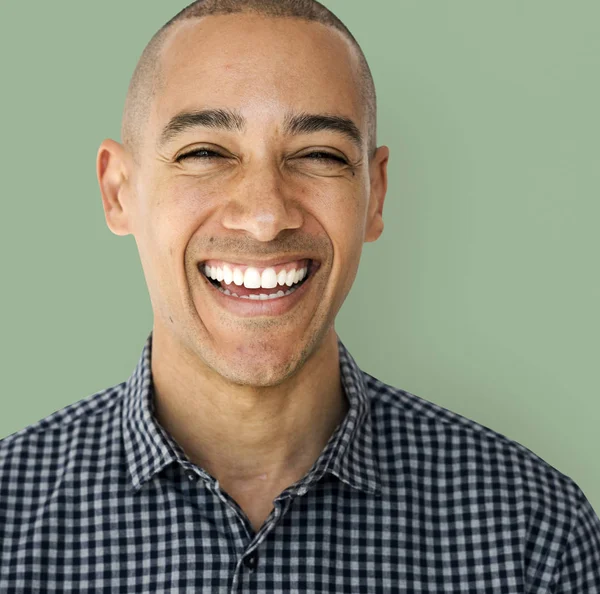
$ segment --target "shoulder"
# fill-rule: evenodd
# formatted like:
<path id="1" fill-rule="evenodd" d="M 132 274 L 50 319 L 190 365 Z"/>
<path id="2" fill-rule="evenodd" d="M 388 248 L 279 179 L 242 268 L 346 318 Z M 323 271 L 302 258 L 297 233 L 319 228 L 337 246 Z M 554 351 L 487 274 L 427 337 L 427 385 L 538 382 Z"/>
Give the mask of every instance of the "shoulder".
<path id="1" fill-rule="evenodd" d="M 389 385 L 363 371 L 371 399 L 371 413 L 374 424 L 382 437 L 380 455 L 387 459 L 391 456 L 398 462 L 402 470 L 412 472 L 426 482 L 439 476 L 440 484 L 462 488 L 478 489 L 498 498 L 506 498 L 514 503 L 543 508 L 559 517 L 583 503 L 584 495 L 575 482 L 525 446 L 486 426 L 409 392 Z"/>
<path id="2" fill-rule="evenodd" d="M 117 407 L 125 386 L 125 381 L 119 384 L 90 395 L 47 416 L 0 440 L 0 481 L 22 478 L 30 472 L 37 473 L 52 461 L 52 467 L 60 472 L 61 457 L 72 457 L 76 450 L 88 450 L 100 444 L 102 432 L 110 422 L 118 422 Z"/>
<path id="3" fill-rule="evenodd" d="M 383 490 L 397 508 L 409 515 L 445 527 L 446 533 L 440 540 L 474 547 L 491 562 L 505 566 L 514 562 L 525 568 L 530 583 L 554 583 L 563 592 L 587 592 L 600 585 L 600 519 L 581 489 L 573 480 L 523 445 L 481 424 L 408 392 L 389 385 L 363 372 L 371 403 L 370 411 L 373 438 Z M 499 550 L 503 550 L 502 560 L 492 555 Z"/>

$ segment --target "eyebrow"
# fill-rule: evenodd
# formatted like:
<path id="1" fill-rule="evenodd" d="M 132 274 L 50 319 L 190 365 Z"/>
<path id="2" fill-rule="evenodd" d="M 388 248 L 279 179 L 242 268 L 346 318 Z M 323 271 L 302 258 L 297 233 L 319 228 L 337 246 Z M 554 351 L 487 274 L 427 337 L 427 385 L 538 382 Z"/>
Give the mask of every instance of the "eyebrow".
<path id="1" fill-rule="evenodd" d="M 239 111 L 225 108 L 181 112 L 172 117 L 161 132 L 157 145 L 159 149 L 184 132 L 199 127 L 244 132 L 246 128 L 246 119 Z M 338 115 L 326 114 L 313 114 L 305 112 L 288 112 L 284 119 L 284 133 L 292 135 L 308 134 L 324 130 L 340 133 L 353 143 L 361 151 L 363 140 L 362 135 L 358 127 L 350 118 Z"/>

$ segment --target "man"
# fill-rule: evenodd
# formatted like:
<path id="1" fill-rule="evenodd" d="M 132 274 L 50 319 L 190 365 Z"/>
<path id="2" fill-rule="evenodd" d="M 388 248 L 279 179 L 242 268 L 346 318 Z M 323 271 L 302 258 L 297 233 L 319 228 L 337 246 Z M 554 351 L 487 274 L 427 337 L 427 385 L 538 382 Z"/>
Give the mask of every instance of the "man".
<path id="1" fill-rule="evenodd" d="M 134 372 L 127 381 L 86 398 L 4 439 L 0 448 L 2 559 L 1 592 L 512 592 L 600 592 L 600 521 L 578 485 L 522 446 L 486 428 L 362 372 L 335 332 L 334 320 L 355 279 L 363 244 L 381 236 L 389 148 L 376 146 L 375 90 L 368 66 L 354 38 L 328 10 L 313 0 L 216 0 L 193 3 L 163 27 L 148 44 L 133 75 L 124 110 L 121 143 L 105 139 L 98 152 L 97 170 L 107 224 L 114 234 L 135 236 L 154 312 L 154 324 Z"/>

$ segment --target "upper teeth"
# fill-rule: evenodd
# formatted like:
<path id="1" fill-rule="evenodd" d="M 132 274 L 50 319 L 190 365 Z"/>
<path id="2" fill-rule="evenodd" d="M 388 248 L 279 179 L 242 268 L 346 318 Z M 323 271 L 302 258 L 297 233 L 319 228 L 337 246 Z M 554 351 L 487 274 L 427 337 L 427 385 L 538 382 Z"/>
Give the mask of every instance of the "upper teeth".
<path id="1" fill-rule="evenodd" d="M 243 285 L 247 288 L 255 289 L 258 288 L 273 288 L 279 285 L 287 285 L 288 287 L 303 280 L 307 273 L 308 268 L 304 267 L 299 269 L 282 270 L 277 274 L 274 268 L 267 268 L 260 272 L 256 267 L 248 267 L 244 270 L 226 264 L 221 267 L 204 265 L 204 271 L 205 275 L 214 280 L 223 281 L 228 285 L 232 283 L 239 286 Z"/>

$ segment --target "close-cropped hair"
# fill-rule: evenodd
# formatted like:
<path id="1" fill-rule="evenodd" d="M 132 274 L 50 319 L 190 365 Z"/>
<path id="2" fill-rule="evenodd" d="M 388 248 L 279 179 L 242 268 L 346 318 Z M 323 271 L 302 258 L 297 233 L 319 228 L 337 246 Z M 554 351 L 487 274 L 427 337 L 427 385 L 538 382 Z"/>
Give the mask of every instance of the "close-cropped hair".
<path id="1" fill-rule="evenodd" d="M 162 82 L 160 67 L 160 56 L 164 45 L 173 26 L 184 21 L 208 16 L 246 13 L 275 18 L 293 18 L 311 22 L 317 22 L 340 31 L 357 53 L 360 67 L 360 93 L 366 110 L 368 154 L 372 157 L 377 148 L 376 133 L 377 122 L 376 105 L 376 91 L 371 71 L 361 47 L 347 27 L 328 9 L 316 0 L 196 0 L 178 13 L 161 27 L 153 36 L 144 49 L 139 59 L 131 79 L 125 102 L 121 131 L 122 142 L 135 159 L 140 146 L 143 128 L 148 117 L 153 100 Z"/>

